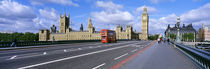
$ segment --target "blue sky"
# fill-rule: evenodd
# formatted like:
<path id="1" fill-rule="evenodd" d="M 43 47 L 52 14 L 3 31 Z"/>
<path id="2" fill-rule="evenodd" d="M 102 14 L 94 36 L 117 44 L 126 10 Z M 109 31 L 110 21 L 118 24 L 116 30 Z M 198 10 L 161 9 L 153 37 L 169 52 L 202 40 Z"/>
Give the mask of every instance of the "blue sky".
<path id="1" fill-rule="evenodd" d="M 96 30 L 105 29 L 115 29 L 116 25 L 120 24 L 124 26 L 127 25 L 131 25 L 135 28 L 132 29 L 138 31 L 136 32 L 141 32 L 141 17 L 142 9 L 145 3 L 148 10 L 149 16 L 149 33 L 152 34 L 159 33 L 163 33 L 166 28 L 168 24 L 174 25 L 176 23 L 176 19 L 179 15 L 181 18 L 181 24 L 188 24 L 192 23 L 195 28 L 197 29 L 201 27 L 202 23 L 206 25 L 210 25 L 210 0 L 0 0 L 0 32 L 10 32 L 14 31 L 19 32 L 35 32 L 33 33 L 39 32 L 40 29 L 49 29 L 54 23 L 59 28 L 59 19 L 60 13 L 70 13 L 70 17 L 71 23 L 70 27 L 75 30 L 79 30 L 80 24 L 84 24 L 84 29 L 87 29 L 88 18 L 91 17 L 93 22 L 93 24 L 96 28 Z"/>

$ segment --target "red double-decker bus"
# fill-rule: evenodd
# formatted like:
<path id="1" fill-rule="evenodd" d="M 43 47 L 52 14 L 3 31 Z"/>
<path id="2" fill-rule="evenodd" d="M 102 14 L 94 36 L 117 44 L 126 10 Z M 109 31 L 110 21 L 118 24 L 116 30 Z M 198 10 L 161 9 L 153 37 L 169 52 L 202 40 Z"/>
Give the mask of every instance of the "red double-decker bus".
<path id="1" fill-rule="evenodd" d="M 101 35 L 101 42 L 104 43 L 111 43 L 116 42 L 116 35 L 115 31 L 110 30 L 106 29 L 103 29 L 100 31 Z"/>

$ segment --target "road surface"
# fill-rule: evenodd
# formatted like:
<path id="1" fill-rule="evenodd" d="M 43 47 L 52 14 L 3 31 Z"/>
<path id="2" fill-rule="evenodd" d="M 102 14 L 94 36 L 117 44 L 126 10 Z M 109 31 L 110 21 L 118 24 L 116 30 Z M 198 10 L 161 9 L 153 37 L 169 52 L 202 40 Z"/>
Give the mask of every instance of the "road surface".
<path id="1" fill-rule="evenodd" d="M 155 59 L 150 57 L 158 57 L 157 55 L 154 55 L 154 53 L 158 48 L 153 48 L 157 46 L 157 43 L 154 41 L 118 41 L 117 43 L 103 44 L 99 42 L 80 43 L 68 44 L 63 44 L 51 46 L 47 47 L 39 48 L 22 49 L 12 50 L 0 51 L 0 69 L 112 69 L 118 68 L 129 69 L 139 69 L 142 64 L 147 65 L 145 64 L 150 63 L 155 60 L 157 60 L 154 62 L 159 63 L 157 62 L 163 63 L 159 60 L 163 60 L 161 59 Z M 180 57 L 176 60 L 189 62 L 191 61 L 186 58 L 188 57 Z M 163 49 L 159 49 L 164 51 L 164 49 L 172 50 L 171 48 L 163 48 Z M 151 59 L 152 60 L 145 62 L 146 63 L 140 61 L 142 60 L 142 61 L 146 60 Z M 131 68 L 132 64 L 133 65 L 139 68 Z M 138 60 L 138 62 L 132 62 L 134 63 L 131 62 L 136 60 Z M 157 52 L 156 54 L 161 54 L 161 52 Z M 182 69 L 186 69 L 190 67 L 185 67 Z M 171 57 L 168 58 L 173 59 L 171 58 L 176 59 L 176 56 L 175 58 Z M 152 69 L 148 67 L 149 68 L 142 68 L 145 69 Z M 145 59 L 145 57 L 148 57 L 148 59 Z M 188 63 L 191 65 L 194 63 Z M 164 68 L 164 65 L 160 67 Z M 150 56 L 145 55 L 146 53 Z M 177 63 L 173 65 L 180 64 L 178 63 Z M 144 58 L 138 58 L 140 57 L 138 56 L 142 57 Z M 169 69 L 171 69 L 167 67 L 168 66 L 165 66 Z M 174 51 L 171 52 L 174 53 Z M 149 52 L 152 51 L 154 52 Z M 175 56 L 177 55 L 176 53 Z M 166 55 L 161 55 L 164 56 Z M 185 55 L 180 55 L 183 56 Z M 195 68 L 197 67 L 192 67 Z"/>

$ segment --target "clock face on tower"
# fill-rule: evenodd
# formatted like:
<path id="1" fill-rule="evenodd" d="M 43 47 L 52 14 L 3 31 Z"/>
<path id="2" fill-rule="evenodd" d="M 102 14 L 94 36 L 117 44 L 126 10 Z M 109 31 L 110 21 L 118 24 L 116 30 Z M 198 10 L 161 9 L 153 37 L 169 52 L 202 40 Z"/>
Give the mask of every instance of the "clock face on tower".
<path id="1" fill-rule="evenodd" d="M 146 16 L 142 16 L 144 17 L 141 19 L 146 20 Z"/>

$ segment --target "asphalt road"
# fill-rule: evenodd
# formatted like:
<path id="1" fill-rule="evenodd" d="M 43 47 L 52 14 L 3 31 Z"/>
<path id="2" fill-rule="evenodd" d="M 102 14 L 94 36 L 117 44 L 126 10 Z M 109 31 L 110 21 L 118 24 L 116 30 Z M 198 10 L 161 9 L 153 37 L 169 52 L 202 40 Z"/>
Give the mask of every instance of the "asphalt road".
<path id="1" fill-rule="evenodd" d="M 119 41 L 116 43 L 103 44 L 99 42 L 81 43 L 56 45 L 47 47 L 39 48 L 21 49 L 4 51 L 0 51 L 0 69 L 108 69 L 123 61 L 127 59 L 131 56 L 139 51 L 143 50 L 149 46 L 149 45 L 154 44 L 154 41 Z"/>
<path id="2" fill-rule="evenodd" d="M 0 69 L 198 69 L 200 68 L 179 51 L 171 45 L 166 43 L 159 44 L 158 45 L 156 41 L 118 41 L 117 43 L 113 43 L 103 44 L 99 42 L 76 43 L 72 44 L 65 44 L 51 45 L 42 47 L 34 48 L 21 49 L 7 50 L 1 50 L 0 53 Z"/>

